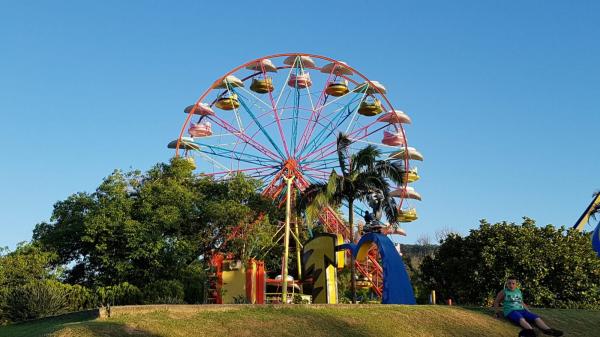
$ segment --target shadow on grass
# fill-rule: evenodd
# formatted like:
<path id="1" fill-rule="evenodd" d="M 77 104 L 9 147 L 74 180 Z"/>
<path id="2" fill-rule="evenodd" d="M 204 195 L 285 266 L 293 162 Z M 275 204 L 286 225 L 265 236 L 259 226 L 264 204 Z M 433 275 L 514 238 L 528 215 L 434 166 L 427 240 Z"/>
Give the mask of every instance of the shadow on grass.
<path id="1" fill-rule="evenodd" d="M 70 337 L 79 336 L 94 337 L 107 336 L 107 332 L 112 336 L 129 336 L 131 335 L 153 337 L 163 337 L 129 327 L 121 323 L 101 321 L 93 321 L 100 317 L 98 310 L 89 310 L 89 311 L 73 313 L 58 316 L 39 319 L 0 327 L 0 337 L 44 337 L 61 330 L 61 333 L 57 336 L 66 336 Z"/>
<path id="2" fill-rule="evenodd" d="M 235 317 L 227 319 L 224 314 L 221 318 L 223 322 L 222 328 L 232 337 L 248 336 L 242 332 L 236 331 L 235 327 L 246 326 L 257 336 L 317 336 L 340 337 L 367 337 L 375 335 L 369 329 L 369 327 L 349 317 L 341 317 L 328 311 L 284 308 L 274 310 L 267 308 L 257 308 L 252 311 L 240 311 Z M 280 334 L 276 332 L 281 330 L 280 322 L 285 322 L 285 334 Z M 269 317 L 267 321 L 260 317 L 263 316 Z"/>

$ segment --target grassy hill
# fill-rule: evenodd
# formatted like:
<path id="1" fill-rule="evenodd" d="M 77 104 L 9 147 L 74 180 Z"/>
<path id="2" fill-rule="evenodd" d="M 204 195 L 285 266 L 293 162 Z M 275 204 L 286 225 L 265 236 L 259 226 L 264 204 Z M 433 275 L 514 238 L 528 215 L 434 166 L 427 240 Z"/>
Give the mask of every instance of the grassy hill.
<path id="1" fill-rule="evenodd" d="M 110 317 L 95 317 L 83 314 L 71 315 L 10 326 L 0 328 L 0 336 L 21 337 L 49 336 L 56 337 L 99 337 L 142 336 L 154 337 L 223 336 L 230 337 L 253 336 L 269 337 L 274 336 L 306 337 L 315 336 L 353 336 L 358 337 L 375 336 L 379 337 L 392 336 L 458 336 L 462 337 L 477 336 L 517 336 L 518 328 L 505 321 L 492 318 L 488 312 L 480 309 L 440 306 L 357 305 L 267 306 L 235 305 L 224 306 L 212 305 L 197 306 L 185 305 L 137 306 L 112 308 Z M 553 326 L 566 331 L 565 336 L 578 336 L 585 337 L 600 336 L 600 311 L 538 309 L 539 313 Z"/>

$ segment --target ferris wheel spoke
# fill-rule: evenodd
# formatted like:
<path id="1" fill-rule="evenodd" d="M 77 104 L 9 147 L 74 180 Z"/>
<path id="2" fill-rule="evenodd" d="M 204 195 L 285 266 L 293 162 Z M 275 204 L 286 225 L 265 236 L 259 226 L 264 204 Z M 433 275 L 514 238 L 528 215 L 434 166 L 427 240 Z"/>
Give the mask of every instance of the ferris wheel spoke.
<path id="1" fill-rule="evenodd" d="M 270 172 L 278 169 L 280 167 L 278 166 L 260 166 L 262 167 L 258 167 L 239 169 L 227 169 L 226 166 L 224 171 L 205 173 L 203 174 L 209 176 L 231 175 L 239 173 L 243 173 L 249 176 L 255 175 L 262 174 L 267 171 Z M 256 172 L 254 173 L 250 173 L 246 174 L 246 172 Z"/>
<path id="2" fill-rule="evenodd" d="M 325 82 L 324 87 L 320 94 L 316 107 L 312 109 L 311 114 L 300 139 L 298 145 L 294 150 L 294 155 L 296 155 L 299 147 L 303 146 L 303 143 L 306 143 L 311 135 L 314 127 L 311 123 L 314 117 L 315 123 L 315 127 L 318 120 L 318 118 L 329 96 L 325 94 L 328 86 L 331 82 L 331 78 L 338 64 L 335 64 L 332 69 L 327 78 Z M 308 134 L 307 130 L 311 130 L 310 135 Z"/>
<path id="3" fill-rule="evenodd" d="M 210 156 L 203 152 L 198 152 L 198 155 L 205 159 L 205 160 L 210 162 L 214 165 L 220 167 L 218 168 L 222 169 L 228 170 L 228 167 Z"/>
<path id="4" fill-rule="evenodd" d="M 368 129 L 371 128 L 378 121 L 374 120 L 374 121 L 356 130 L 351 131 L 353 132 L 348 133 L 349 137 L 358 141 L 363 139 L 387 127 L 389 125 L 384 125 L 377 128 Z M 362 132 L 362 136 L 357 136 L 361 134 Z"/>
<path id="5" fill-rule="evenodd" d="M 284 148 L 289 158 L 289 152 L 286 139 L 284 135 L 283 129 L 281 123 L 279 113 L 277 108 L 277 104 L 276 104 L 272 94 L 272 91 L 269 91 L 268 93 L 272 111 L 276 120 L 276 121 L 281 139 L 284 145 Z M 264 63 L 261 63 L 261 71 L 263 75 L 263 78 L 267 79 L 266 69 L 265 71 Z"/>
<path id="6" fill-rule="evenodd" d="M 338 130 L 339 126 L 348 118 L 351 113 L 351 111 L 346 112 L 344 106 L 334 117 L 331 121 L 330 127 L 322 128 L 314 139 L 309 142 L 303 149 L 300 153 L 301 156 L 306 151 L 317 151 L 320 146 L 333 134 Z M 312 152 L 300 158 L 302 159 L 308 157 Z"/>
<path id="7" fill-rule="evenodd" d="M 292 144 L 292 149 L 295 149 L 297 137 L 298 119 L 300 104 L 300 89 L 297 84 L 297 79 L 296 84 L 294 90 L 294 104 L 292 110 L 292 132 L 291 136 Z M 299 66 L 295 68 L 295 75 L 298 76 L 298 70 L 302 76 L 305 73 L 304 70 L 301 59 L 298 57 L 296 57 L 291 67 L 295 67 L 297 62 Z M 311 112 L 313 109 L 312 104 L 312 100 L 310 100 L 310 93 L 308 85 L 304 88 L 307 90 L 309 99 L 311 104 Z"/>
<path id="8" fill-rule="evenodd" d="M 311 172 L 305 171 L 304 174 L 308 181 L 312 183 L 316 183 L 322 181 L 327 180 L 330 174 L 330 172 Z"/>
<path id="9" fill-rule="evenodd" d="M 308 143 L 300 152 L 301 156 L 307 149 L 316 150 L 320 146 L 337 130 L 339 130 L 339 128 L 351 114 L 355 114 L 360 104 L 364 98 L 364 95 L 361 95 L 359 99 L 354 98 L 347 103 L 343 107 L 338 110 L 335 110 L 330 114 L 324 117 L 328 119 L 330 116 L 334 115 L 329 124 L 330 126 L 329 131 L 324 138 L 323 134 L 328 131 L 328 128 L 322 128 L 315 138 Z M 354 107 L 355 108 L 350 109 L 351 105 L 360 100 Z M 347 114 L 344 113 L 346 109 L 348 110 Z"/>
<path id="10" fill-rule="evenodd" d="M 294 96 L 294 105 L 292 109 L 292 115 L 293 113 L 292 122 L 292 133 L 291 137 L 292 141 L 292 148 L 295 149 L 296 145 L 297 132 L 298 122 L 299 109 L 300 101 L 300 93 L 298 88 L 296 88 Z"/>
<path id="11" fill-rule="evenodd" d="M 262 145 L 247 135 L 243 132 L 237 129 L 221 118 L 215 115 L 209 117 L 212 121 L 238 138 L 243 142 L 249 145 L 258 151 L 266 155 L 277 162 L 278 162 L 283 158 L 278 156 L 267 148 Z"/>
<path id="12" fill-rule="evenodd" d="M 353 112 L 353 115 L 345 131 L 346 135 L 347 134 L 357 117 L 358 109 L 360 105 L 365 100 L 366 96 L 366 89 L 364 93 L 363 93 L 359 103 L 355 108 Z"/>
<path id="13" fill-rule="evenodd" d="M 266 137 L 273 147 L 279 154 L 281 158 L 282 158 L 286 157 L 279 147 L 274 141 L 264 127 L 260 122 L 256 116 L 252 111 L 247 105 L 245 101 L 239 96 L 240 97 L 239 101 L 242 106 L 246 112 L 252 119 L 261 131 L 264 136 Z M 287 149 L 287 144 L 286 147 L 286 153 L 288 152 Z M 289 152 L 288 155 L 289 157 Z"/>
<path id="14" fill-rule="evenodd" d="M 243 123 L 242 124 L 242 119 L 237 108 L 234 107 L 233 110 L 235 116 L 236 122 L 238 125 L 239 130 L 243 133 L 245 129 Z M 230 95 L 233 93 L 235 94 L 232 87 L 229 83 L 230 82 L 226 82 L 225 85 L 226 85 L 226 89 L 229 95 Z M 222 97 L 224 93 L 223 92 L 220 96 Z"/>
<path id="15" fill-rule="evenodd" d="M 279 106 L 279 102 L 282 96 L 284 91 L 285 91 L 286 87 L 285 83 L 287 83 L 294 69 L 294 67 L 293 66 L 289 66 L 290 69 L 280 91 L 277 99 L 275 103 L 276 108 L 277 107 Z"/>
<path id="16" fill-rule="evenodd" d="M 336 158 L 325 158 L 323 159 L 318 160 L 300 161 L 301 166 L 302 165 L 309 165 L 315 163 L 320 163 L 318 164 L 332 162 L 336 162 L 339 160 Z"/>
<path id="17" fill-rule="evenodd" d="M 319 160 L 327 157 L 338 151 L 335 149 L 336 141 L 335 139 L 334 141 L 329 143 L 321 148 L 314 151 L 302 158 L 300 160 L 306 159 L 311 157 L 317 153 L 321 153 L 322 154 L 311 159 L 315 160 Z M 352 143 L 356 143 L 381 130 L 386 127 L 385 125 L 377 129 L 369 130 L 365 127 L 364 127 L 356 131 L 365 131 L 361 135 L 357 136 L 356 135 L 357 132 L 351 133 L 353 134 L 348 135 L 352 142 Z M 330 148 L 335 148 L 329 151 L 326 150 Z"/>
<path id="18" fill-rule="evenodd" d="M 198 152 L 231 160 L 232 159 L 242 162 L 258 165 L 263 165 L 277 163 L 271 160 L 264 158 L 244 153 L 233 151 L 226 149 L 213 146 L 206 146 L 205 144 L 205 149 L 195 150 Z"/>
<path id="19" fill-rule="evenodd" d="M 265 157 L 255 154 L 237 151 L 233 149 L 225 147 L 223 147 L 230 144 L 211 144 L 195 141 L 194 143 L 200 146 L 200 149 L 196 151 L 219 156 L 224 153 L 230 153 L 239 157 L 245 157 L 246 160 L 250 159 L 255 160 L 260 162 L 271 163 L 279 163 L 279 161 L 271 158 Z M 207 148 L 209 151 L 202 149 Z"/>
<path id="20" fill-rule="evenodd" d="M 251 96 L 257 101 L 261 103 L 268 109 L 272 109 L 272 105 L 269 104 L 257 96 L 252 92 L 243 87 L 238 87 L 245 93 L 246 93 Z"/>

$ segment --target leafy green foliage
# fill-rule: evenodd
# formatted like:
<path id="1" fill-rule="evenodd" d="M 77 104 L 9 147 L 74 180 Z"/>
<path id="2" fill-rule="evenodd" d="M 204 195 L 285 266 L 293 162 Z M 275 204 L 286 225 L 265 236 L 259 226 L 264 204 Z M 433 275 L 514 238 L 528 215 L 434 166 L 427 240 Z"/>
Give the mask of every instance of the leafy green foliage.
<path id="1" fill-rule="evenodd" d="M 6 312 L 9 319 L 13 321 L 18 321 L 45 317 L 89 308 L 94 305 L 94 297 L 88 289 L 77 285 L 75 286 L 61 283 L 56 280 L 34 280 L 16 287 L 10 288 L 6 297 Z"/>
<path id="2" fill-rule="evenodd" d="M 55 204 L 51 222 L 38 224 L 33 235 L 34 242 L 45 250 L 56 253 L 59 257 L 55 265 L 68 265 L 65 280 L 70 283 L 82 284 L 92 288 L 128 282 L 141 288 L 154 281 L 189 278 L 189 266 L 197 262 L 206 265 L 206 258 L 216 249 L 224 248 L 250 256 L 269 249 L 267 237 L 276 228 L 271 219 L 280 219 L 280 210 L 257 192 L 260 182 L 238 175 L 227 181 L 215 181 L 210 177 L 193 175 L 191 165 L 185 160 L 175 158 L 168 164 L 158 164 L 146 173 L 115 171 L 103 181 L 93 194 L 79 193 Z M 259 223 L 253 231 L 249 231 L 246 240 L 224 244 L 230 235 L 232 227 L 249 225 L 260 219 Z M 194 296 L 189 288 L 185 297 L 201 303 L 197 288 Z"/>
<path id="3" fill-rule="evenodd" d="M 435 289 L 440 299 L 452 298 L 456 303 L 490 304 L 498 291 L 502 289 L 507 277 L 512 274 L 518 277 L 524 290 L 525 302 L 534 306 L 555 307 L 600 307 L 600 261 L 592 251 L 588 234 L 551 226 L 537 227 L 532 219 L 525 218 L 521 225 L 505 222 L 490 224 L 483 219 L 479 229 L 472 230 L 468 236 L 462 237 L 456 234 L 450 234 L 444 239 L 434 257 L 425 257 L 421 266 L 423 281 L 430 289 Z"/>
<path id="4" fill-rule="evenodd" d="M 143 304 L 143 294 L 139 288 L 126 282 L 117 285 L 97 288 L 96 293 L 97 301 L 99 306 L 128 305 Z"/>
<path id="5" fill-rule="evenodd" d="M 15 291 L 23 291 L 23 287 L 27 286 L 31 283 L 42 282 L 46 280 L 54 280 L 60 271 L 50 267 L 53 262 L 57 260 L 56 254 L 41 251 L 38 247 L 28 244 L 20 244 L 13 253 L 4 248 L 0 255 L 0 324 L 10 321 L 12 317 L 21 317 L 23 316 L 12 311 L 9 304 L 19 297 L 15 295 Z"/>
<path id="6" fill-rule="evenodd" d="M 184 288 L 181 282 L 174 280 L 160 280 L 149 284 L 144 288 L 144 298 L 147 303 L 160 304 L 178 304 L 183 303 L 184 297 Z"/>
<path id="7" fill-rule="evenodd" d="M 199 262 L 200 261 L 196 261 L 183 270 L 179 280 L 182 284 L 184 289 L 184 302 L 191 304 L 199 304 L 203 303 L 204 299 L 204 295 L 206 280 L 206 274 L 202 266 Z"/>

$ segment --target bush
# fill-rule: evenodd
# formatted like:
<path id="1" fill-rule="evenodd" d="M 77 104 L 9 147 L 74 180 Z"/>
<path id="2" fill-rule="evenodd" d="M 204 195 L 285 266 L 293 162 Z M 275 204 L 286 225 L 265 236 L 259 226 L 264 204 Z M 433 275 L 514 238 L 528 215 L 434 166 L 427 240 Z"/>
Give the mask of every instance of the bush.
<path id="1" fill-rule="evenodd" d="M 126 282 L 113 286 L 101 287 L 96 290 L 96 295 L 99 306 L 120 305 L 131 305 L 142 304 L 143 295 L 139 288 Z"/>
<path id="2" fill-rule="evenodd" d="M 74 285 L 62 284 L 65 287 L 69 313 L 70 312 L 84 310 L 96 307 L 96 298 L 91 290 L 87 288 L 80 285 Z"/>
<path id="3" fill-rule="evenodd" d="M 69 286 L 53 280 L 45 280 L 43 281 L 33 281 L 26 284 L 9 289 L 6 299 L 6 307 L 5 309 L 7 317 L 12 321 L 19 321 L 39 318 L 61 314 L 69 311 Z"/>
<path id="4" fill-rule="evenodd" d="M 183 285 L 184 289 L 184 302 L 191 304 L 198 304 L 204 302 L 204 286 L 206 282 L 206 275 L 200 263 L 194 263 L 186 268 L 179 279 Z"/>
<path id="5" fill-rule="evenodd" d="M 182 283 L 176 280 L 161 280 L 148 284 L 144 289 L 144 299 L 146 303 L 161 304 L 175 304 L 184 303 L 184 295 L 185 297 L 184 288 Z"/>

